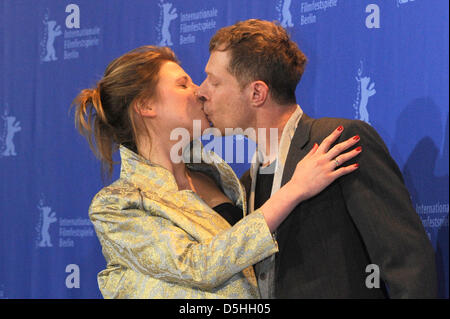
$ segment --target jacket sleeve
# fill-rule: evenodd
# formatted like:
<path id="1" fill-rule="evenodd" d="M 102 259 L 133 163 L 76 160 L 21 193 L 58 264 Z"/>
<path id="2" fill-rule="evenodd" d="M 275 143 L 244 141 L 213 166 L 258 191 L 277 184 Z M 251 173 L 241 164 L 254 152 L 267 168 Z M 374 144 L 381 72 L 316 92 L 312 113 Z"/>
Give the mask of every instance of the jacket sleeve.
<path id="1" fill-rule="evenodd" d="M 409 193 L 404 183 L 402 175 L 397 165 L 390 155 L 388 150 L 383 141 L 372 127 L 361 121 L 352 121 L 352 125 L 347 125 L 341 138 L 343 140 L 357 134 L 361 136 L 362 153 L 356 160 L 360 165 L 359 169 L 353 173 L 338 180 L 350 214 L 360 232 L 369 254 L 372 262 L 379 267 L 381 277 L 387 285 L 391 298 L 435 298 L 437 294 L 437 281 L 434 251 L 418 215 L 412 205 Z M 343 164 L 348 166 L 351 162 Z"/>
<path id="2" fill-rule="evenodd" d="M 119 264 L 158 279 L 210 290 L 220 285 L 237 273 L 278 251 L 278 247 L 269 230 L 261 212 L 256 212 L 246 217 L 230 228 L 203 242 L 199 242 L 169 219 L 123 203 L 124 199 L 119 196 L 109 194 L 105 197 L 97 196 L 93 201 L 90 208 L 90 216 L 100 241 L 106 258 L 112 263 Z M 131 207 L 124 210 L 125 205 Z"/>

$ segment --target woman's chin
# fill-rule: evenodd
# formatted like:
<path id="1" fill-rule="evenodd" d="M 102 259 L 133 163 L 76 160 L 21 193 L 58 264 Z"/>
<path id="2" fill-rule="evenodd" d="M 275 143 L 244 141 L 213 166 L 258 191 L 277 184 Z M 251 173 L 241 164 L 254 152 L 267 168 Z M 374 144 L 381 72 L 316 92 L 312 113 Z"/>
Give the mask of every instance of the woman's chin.
<path id="1" fill-rule="evenodd" d="M 211 124 L 206 117 L 202 117 L 204 118 L 195 119 L 198 121 L 200 121 L 201 125 L 201 129 L 202 131 L 212 126 L 212 122 Z"/>
<path id="2" fill-rule="evenodd" d="M 200 118 L 196 118 L 192 119 L 192 123 L 189 125 L 187 125 L 183 128 L 188 130 L 189 132 L 190 137 L 190 141 L 200 138 L 205 130 L 211 127 L 209 121 L 204 117 Z"/>

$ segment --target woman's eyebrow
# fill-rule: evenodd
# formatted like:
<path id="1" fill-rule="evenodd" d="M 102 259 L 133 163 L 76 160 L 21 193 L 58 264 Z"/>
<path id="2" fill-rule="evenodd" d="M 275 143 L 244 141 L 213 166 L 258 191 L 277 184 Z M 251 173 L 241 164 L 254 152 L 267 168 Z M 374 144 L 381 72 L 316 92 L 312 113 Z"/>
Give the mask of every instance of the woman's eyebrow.
<path id="1" fill-rule="evenodd" d="M 177 82 L 186 81 L 188 82 L 190 79 L 187 75 L 185 75 L 178 77 L 176 80 Z"/>

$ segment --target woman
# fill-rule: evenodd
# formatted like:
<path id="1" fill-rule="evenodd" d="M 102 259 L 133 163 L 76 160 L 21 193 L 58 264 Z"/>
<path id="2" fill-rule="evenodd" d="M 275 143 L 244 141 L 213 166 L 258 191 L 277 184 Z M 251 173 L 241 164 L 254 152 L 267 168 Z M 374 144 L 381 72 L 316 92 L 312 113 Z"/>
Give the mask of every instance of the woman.
<path id="1" fill-rule="evenodd" d="M 170 139 L 171 131 L 183 127 L 193 134 L 193 120 L 200 120 L 203 128 L 209 126 L 202 109 L 201 101 L 196 97 L 197 87 L 179 65 L 174 53 L 168 48 L 144 46 L 119 57 L 108 66 L 103 77 L 94 89 L 85 89 L 75 98 L 77 127 L 86 138 L 110 175 L 113 167 L 112 153 L 119 148 L 121 156 L 121 169 L 120 178 L 100 191 L 91 202 L 89 214 L 101 244 L 108 267 L 97 275 L 99 286 L 104 298 L 258 298 L 259 293 L 252 265 L 277 252 L 277 244 L 271 235 L 295 205 L 318 193 L 338 177 L 356 170 L 355 166 L 336 169 L 333 159 L 338 156 L 341 163 L 359 154 L 356 150 L 340 155 L 337 147 L 327 150 L 341 133 L 339 128 L 319 146 L 315 145 L 306 158 L 299 163 L 293 178 L 258 210 L 242 219 L 246 212 L 245 193 L 233 170 L 215 154 L 209 152 L 204 162 L 196 164 L 177 163 L 171 160 L 171 150 L 176 142 Z M 351 139 L 338 145 L 344 150 L 356 143 Z"/>

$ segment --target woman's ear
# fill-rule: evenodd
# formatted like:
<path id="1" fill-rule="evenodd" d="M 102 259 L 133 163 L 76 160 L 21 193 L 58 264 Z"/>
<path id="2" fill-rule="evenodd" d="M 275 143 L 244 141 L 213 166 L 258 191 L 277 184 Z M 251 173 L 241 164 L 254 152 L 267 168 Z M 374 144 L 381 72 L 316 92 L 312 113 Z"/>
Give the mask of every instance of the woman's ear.
<path id="1" fill-rule="evenodd" d="M 147 117 L 152 118 L 156 117 L 157 114 L 156 109 L 155 107 L 148 103 L 145 104 L 141 103 L 135 103 L 133 106 L 136 113 L 141 115 L 143 117 Z"/>
<path id="2" fill-rule="evenodd" d="M 266 102 L 269 92 L 269 88 L 265 82 L 261 81 L 255 81 L 251 83 L 250 82 L 251 98 L 251 102 L 253 105 L 258 107 L 262 105 Z"/>

